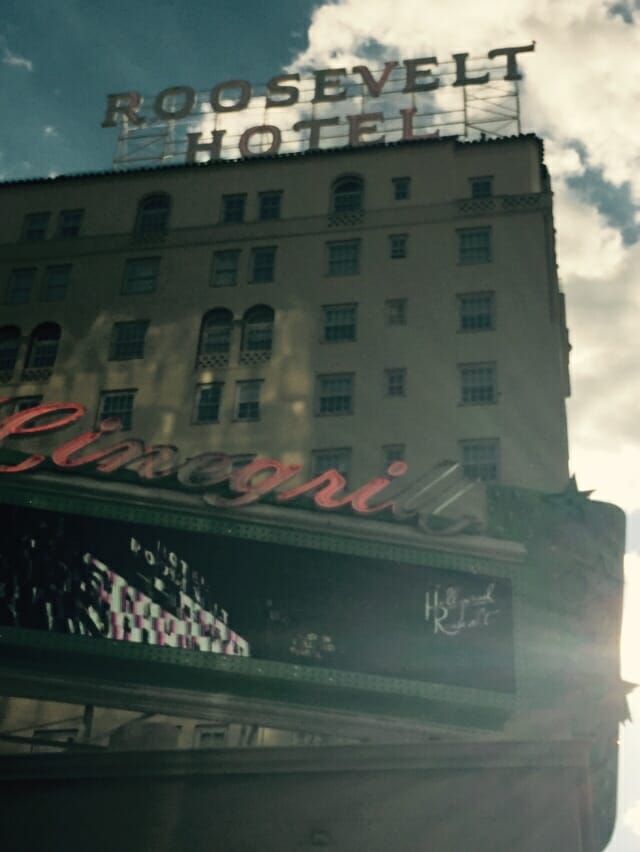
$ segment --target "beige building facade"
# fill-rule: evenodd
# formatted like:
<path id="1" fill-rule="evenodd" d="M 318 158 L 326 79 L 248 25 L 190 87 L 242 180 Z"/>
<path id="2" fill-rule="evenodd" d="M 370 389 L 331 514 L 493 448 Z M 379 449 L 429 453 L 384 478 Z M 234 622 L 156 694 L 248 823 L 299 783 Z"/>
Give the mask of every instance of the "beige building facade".
<path id="1" fill-rule="evenodd" d="M 460 459 L 469 477 L 552 492 L 564 489 L 569 475 L 564 400 L 568 393 L 568 350 L 563 301 L 556 275 L 551 193 L 539 138 L 524 136 L 465 144 L 451 139 L 313 152 L 293 156 L 54 178 L 5 184 L 0 190 L 3 228 L 0 258 L 2 282 L 0 392 L 21 407 L 36 399 L 80 401 L 89 408 L 91 422 L 109 414 L 122 415 L 125 429 L 149 442 L 177 445 L 185 456 L 220 449 L 242 460 L 257 454 L 303 465 L 305 474 L 336 466 L 354 486 L 382 472 L 389 461 L 402 457 L 416 473 L 444 459 Z"/>

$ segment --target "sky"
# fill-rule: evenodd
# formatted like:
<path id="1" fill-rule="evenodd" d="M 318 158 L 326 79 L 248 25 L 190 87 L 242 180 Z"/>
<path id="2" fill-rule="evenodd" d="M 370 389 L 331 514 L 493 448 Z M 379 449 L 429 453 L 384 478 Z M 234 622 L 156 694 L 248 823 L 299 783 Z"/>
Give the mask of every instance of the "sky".
<path id="1" fill-rule="evenodd" d="M 133 90 L 152 93 L 180 83 L 202 90 L 231 77 L 263 82 L 283 69 L 341 67 L 368 61 L 437 55 L 443 60 L 460 51 L 482 56 L 492 48 L 536 42 L 536 52 L 522 56 L 521 108 L 524 132 L 537 132 L 545 141 L 545 159 L 552 175 L 560 277 L 566 295 L 571 344 L 572 396 L 568 405 L 572 470 L 581 490 L 594 490 L 593 498 L 617 503 L 628 513 L 622 676 L 640 684 L 640 434 L 637 399 L 640 395 L 640 291 L 634 278 L 640 266 L 640 134 L 637 127 L 637 108 L 640 103 L 640 2 L 593 0 L 447 0 L 344 0 L 326 3 L 301 0 L 189 2 L 154 0 L 95 2 L 38 0 L 38 4 L 4 0 L 0 14 L 0 179 L 109 169 L 115 146 L 114 131 L 101 129 L 106 93 Z M 623 728 L 618 824 L 609 852 L 632 852 L 640 847 L 640 689 L 629 698 L 637 721 Z"/>

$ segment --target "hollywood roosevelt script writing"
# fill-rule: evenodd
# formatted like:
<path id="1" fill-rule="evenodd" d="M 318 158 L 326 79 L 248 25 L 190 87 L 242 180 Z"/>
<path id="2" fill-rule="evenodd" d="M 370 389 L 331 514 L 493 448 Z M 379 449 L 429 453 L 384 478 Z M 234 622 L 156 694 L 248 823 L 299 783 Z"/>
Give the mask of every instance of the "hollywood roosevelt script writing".
<path id="1" fill-rule="evenodd" d="M 477 595 L 465 595 L 459 587 L 449 586 L 443 589 L 438 585 L 425 593 L 425 620 L 432 628 L 433 634 L 443 634 L 447 636 L 456 636 L 466 630 L 487 628 L 493 618 L 498 615 L 500 611 L 496 606 L 494 595 L 495 589 L 495 583 L 489 583 L 484 593 Z"/>

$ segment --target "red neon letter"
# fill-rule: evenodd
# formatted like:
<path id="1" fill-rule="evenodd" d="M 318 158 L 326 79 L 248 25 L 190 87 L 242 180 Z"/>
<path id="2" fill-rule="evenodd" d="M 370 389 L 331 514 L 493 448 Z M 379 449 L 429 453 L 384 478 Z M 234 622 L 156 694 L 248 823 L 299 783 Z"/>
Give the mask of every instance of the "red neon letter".
<path id="1" fill-rule="evenodd" d="M 210 505 L 218 507 L 233 507 L 246 505 L 258 501 L 262 496 L 296 475 L 301 470 L 301 465 L 285 465 L 277 460 L 267 459 L 258 459 L 232 473 L 230 487 L 244 495 L 236 498 L 227 499 L 214 494 L 204 494 L 203 499 Z M 267 470 L 274 471 L 269 475 L 260 479 L 256 483 L 252 483 L 252 479 Z"/>
<path id="2" fill-rule="evenodd" d="M 61 429 L 81 418 L 86 412 L 86 408 L 82 404 L 70 402 L 71 403 L 47 403 L 10 415 L 0 423 L 0 441 L 9 436 L 23 436 L 36 435 Z M 38 455 L 33 455 L 20 463 L 12 466 L 0 465 L 0 473 L 13 473 L 22 472 L 39 466 L 44 460 L 46 456 Z M 25 425 L 40 417 L 62 411 L 70 411 L 70 413 L 42 424 L 30 426 Z"/>

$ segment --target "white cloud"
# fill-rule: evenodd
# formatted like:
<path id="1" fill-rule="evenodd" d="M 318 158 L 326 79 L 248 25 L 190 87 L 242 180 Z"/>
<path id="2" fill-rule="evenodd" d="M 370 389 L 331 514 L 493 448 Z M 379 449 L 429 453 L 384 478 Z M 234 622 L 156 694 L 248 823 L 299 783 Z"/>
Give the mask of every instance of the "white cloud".
<path id="1" fill-rule="evenodd" d="M 625 580 L 623 622 L 621 650 L 622 654 L 622 678 L 633 683 L 640 683 L 640 656 L 638 652 L 640 648 L 640 620 L 637 615 L 640 611 L 640 553 L 634 553 L 625 555 Z"/>
<path id="2" fill-rule="evenodd" d="M 633 833 L 640 837 L 640 798 L 633 806 L 628 809 L 624 815 L 623 822 Z"/>
<path id="3" fill-rule="evenodd" d="M 34 68 L 32 61 L 11 51 L 3 38 L 0 42 L 2 45 L 2 63 L 9 66 L 19 68 L 23 68 L 31 73 Z"/>
<path id="4" fill-rule="evenodd" d="M 43 128 L 43 134 L 47 137 L 49 137 L 58 136 L 58 132 L 55 127 L 51 126 L 52 125 L 48 125 Z"/>

